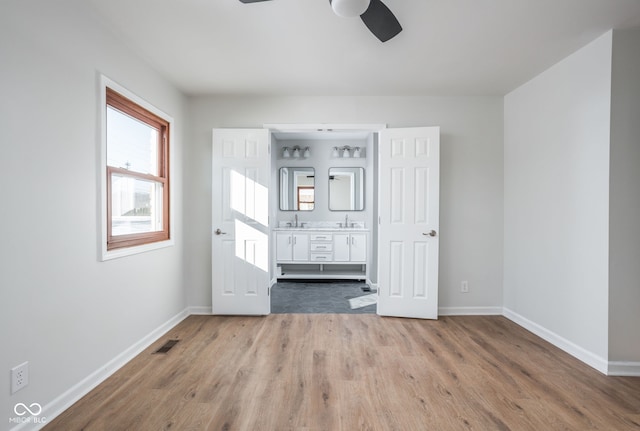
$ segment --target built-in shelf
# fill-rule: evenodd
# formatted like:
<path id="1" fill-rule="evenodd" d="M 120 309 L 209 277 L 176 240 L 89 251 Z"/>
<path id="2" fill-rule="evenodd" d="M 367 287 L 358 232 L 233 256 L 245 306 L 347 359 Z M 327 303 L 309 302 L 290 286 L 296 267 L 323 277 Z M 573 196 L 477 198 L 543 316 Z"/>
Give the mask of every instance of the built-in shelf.
<path id="1" fill-rule="evenodd" d="M 280 264 L 279 266 L 281 273 L 277 275 L 278 279 L 339 279 L 366 280 L 367 276 L 366 271 L 366 265 L 333 264 L 307 265 L 303 266 L 294 264 Z"/>

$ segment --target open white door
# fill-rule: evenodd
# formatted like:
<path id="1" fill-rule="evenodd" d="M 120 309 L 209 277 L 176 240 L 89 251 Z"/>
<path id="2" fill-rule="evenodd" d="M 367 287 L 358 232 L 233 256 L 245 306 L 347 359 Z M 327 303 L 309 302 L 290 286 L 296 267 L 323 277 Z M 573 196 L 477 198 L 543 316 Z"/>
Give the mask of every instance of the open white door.
<path id="1" fill-rule="evenodd" d="M 377 310 L 379 315 L 419 318 L 437 319 L 438 309 L 439 197 L 439 127 L 425 127 L 423 128 L 385 129 L 379 133 L 379 251 L 378 269 L 379 294 Z"/>
<path id="2" fill-rule="evenodd" d="M 269 282 L 269 231 L 268 214 L 269 206 L 270 158 L 269 154 L 270 132 L 266 129 L 213 129 L 212 209 L 212 314 L 265 315 L 270 313 Z"/>

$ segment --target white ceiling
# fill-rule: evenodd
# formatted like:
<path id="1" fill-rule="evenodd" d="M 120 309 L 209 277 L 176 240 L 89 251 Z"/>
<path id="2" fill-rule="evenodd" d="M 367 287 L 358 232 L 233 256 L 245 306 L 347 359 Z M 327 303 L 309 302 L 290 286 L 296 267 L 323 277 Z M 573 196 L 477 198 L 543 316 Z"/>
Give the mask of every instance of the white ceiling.
<path id="1" fill-rule="evenodd" d="M 238 0 L 88 0 L 104 20 L 107 26 L 140 56 L 187 94 L 320 95 L 504 95 L 610 29 L 640 26 L 640 0 L 382 0 L 395 14 L 405 30 L 385 44 L 376 39 L 358 18 L 341 18 L 332 13 L 328 0 L 276 0 L 244 5 Z"/>

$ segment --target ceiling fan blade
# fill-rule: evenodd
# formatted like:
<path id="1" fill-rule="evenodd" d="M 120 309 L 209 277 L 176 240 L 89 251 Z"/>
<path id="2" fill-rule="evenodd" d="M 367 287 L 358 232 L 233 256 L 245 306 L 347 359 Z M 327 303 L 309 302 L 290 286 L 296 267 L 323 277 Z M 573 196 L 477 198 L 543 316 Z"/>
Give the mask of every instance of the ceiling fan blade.
<path id="1" fill-rule="evenodd" d="M 402 31 L 402 28 L 395 16 L 387 6 L 380 0 L 371 0 L 369 7 L 360 17 L 364 23 L 369 29 L 380 41 L 385 42 L 394 37 Z"/>
<path id="2" fill-rule="evenodd" d="M 246 4 L 248 3 L 252 3 L 266 1 L 270 1 L 268 0 L 240 0 L 241 2 Z"/>

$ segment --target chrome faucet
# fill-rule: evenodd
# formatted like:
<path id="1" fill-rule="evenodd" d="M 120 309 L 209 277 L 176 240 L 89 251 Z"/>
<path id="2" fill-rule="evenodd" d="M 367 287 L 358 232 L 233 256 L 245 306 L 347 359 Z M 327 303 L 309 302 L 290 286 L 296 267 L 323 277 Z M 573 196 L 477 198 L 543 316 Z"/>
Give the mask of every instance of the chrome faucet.
<path id="1" fill-rule="evenodd" d="M 347 228 L 348 226 L 348 214 L 345 215 L 345 220 L 344 227 Z"/>
<path id="2" fill-rule="evenodd" d="M 294 227 L 296 227 L 297 229 L 298 225 L 298 216 L 296 213 L 294 216 Z"/>

